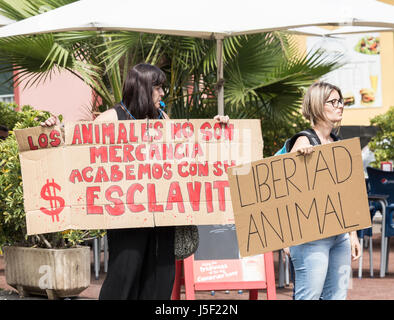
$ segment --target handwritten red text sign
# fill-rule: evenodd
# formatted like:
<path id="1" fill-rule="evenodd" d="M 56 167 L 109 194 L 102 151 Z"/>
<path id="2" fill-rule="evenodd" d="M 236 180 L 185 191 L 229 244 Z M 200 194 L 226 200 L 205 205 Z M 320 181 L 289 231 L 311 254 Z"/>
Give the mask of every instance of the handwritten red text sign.
<path id="1" fill-rule="evenodd" d="M 198 224 L 226 224 L 234 222 L 227 173 L 230 167 L 262 158 L 262 141 L 259 120 L 236 120 L 227 125 L 220 124 L 212 120 L 175 120 L 157 121 L 137 120 L 139 121 L 97 122 L 87 122 L 65 123 L 65 140 L 56 147 L 52 146 L 50 137 L 56 137 L 55 133 L 47 132 L 49 148 L 43 148 L 44 144 L 29 144 L 29 136 L 32 142 L 37 141 L 41 133 L 35 128 L 34 134 L 28 129 L 20 130 L 18 141 L 28 141 L 20 145 L 21 159 L 28 227 L 29 234 L 40 233 L 69 229 L 107 229 L 116 228 Z M 49 185 L 47 181 L 55 181 L 59 188 L 54 189 L 57 198 L 49 194 Z M 64 199 L 64 209 L 59 216 L 52 211 L 60 205 L 59 198 Z M 40 193 L 33 190 L 45 190 Z M 48 198 L 58 200 L 50 202 Z"/>

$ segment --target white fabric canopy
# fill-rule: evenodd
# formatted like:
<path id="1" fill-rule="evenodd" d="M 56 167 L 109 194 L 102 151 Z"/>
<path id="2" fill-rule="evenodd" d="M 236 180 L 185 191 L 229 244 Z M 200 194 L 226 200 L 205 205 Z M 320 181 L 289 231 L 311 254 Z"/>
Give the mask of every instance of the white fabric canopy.
<path id="1" fill-rule="evenodd" d="M 1 15 L 0 16 L 0 26 L 3 26 L 14 22 L 15 21 L 8 18 Z"/>
<path id="2" fill-rule="evenodd" d="M 0 28 L 0 37 L 55 32 L 83 30 L 122 30 L 217 39 L 218 71 L 218 80 L 223 79 L 222 44 L 222 39 L 231 36 L 322 25 L 343 26 L 360 26 L 386 28 L 394 28 L 394 6 L 375 0 L 276 0 L 269 1 L 257 0 L 200 0 L 196 1 L 174 0 L 82 0 Z M 223 92 L 223 85 L 218 85 L 218 113 L 222 115 L 224 111 Z M 297 33 L 303 33 L 302 29 L 291 31 Z M 310 28 L 305 34 L 313 34 Z"/>
<path id="3" fill-rule="evenodd" d="M 275 0 L 271 1 L 251 0 L 200 0 L 191 2 L 182 0 L 169 0 L 164 2 L 160 0 L 82 0 L 9 25 L 0 29 L 0 37 L 19 35 L 76 30 L 126 30 L 208 38 L 212 37 L 219 38 L 236 35 L 294 28 L 306 26 L 329 25 L 341 25 L 386 27 L 394 28 L 394 6 L 375 0 Z"/>
<path id="4" fill-rule="evenodd" d="M 362 33 L 373 32 L 393 32 L 394 30 L 393 28 L 370 27 L 354 26 L 349 26 L 339 27 L 332 30 L 327 29 L 319 27 L 311 26 L 303 27 L 287 30 L 293 33 L 297 33 L 305 35 L 318 36 L 328 36 L 328 37 L 332 36 L 348 34 Z"/>

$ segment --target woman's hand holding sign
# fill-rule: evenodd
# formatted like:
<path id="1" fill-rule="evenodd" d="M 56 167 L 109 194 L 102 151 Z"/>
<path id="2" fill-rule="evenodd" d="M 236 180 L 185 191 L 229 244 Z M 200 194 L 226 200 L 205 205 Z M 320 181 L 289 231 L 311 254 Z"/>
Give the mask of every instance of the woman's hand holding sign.
<path id="1" fill-rule="evenodd" d="M 228 115 L 225 116 L 221 115 L 216 115 L 213 119 L 223 124 L 228 124 L 230 119 Z"/>
<path id="2" fill-rule="evenodd" d="M 309 140 L 306 136 L 302 136 L 298 138 L 295 143 L 291 150 L 291 152 L 297 152 L 303 155 L 307 155 L 312 153 L 313 151 L 314 153 L 314 149 L 312 145 L 311 146 Z"/>
<path id="3" fill-rule="evenodd" d="M 43 122 L 42 122 L 39 124 L 43 127 L 49 127 L 57 125 L 60 123 L 59 118 L 53 115 L 52 116 Z"/>

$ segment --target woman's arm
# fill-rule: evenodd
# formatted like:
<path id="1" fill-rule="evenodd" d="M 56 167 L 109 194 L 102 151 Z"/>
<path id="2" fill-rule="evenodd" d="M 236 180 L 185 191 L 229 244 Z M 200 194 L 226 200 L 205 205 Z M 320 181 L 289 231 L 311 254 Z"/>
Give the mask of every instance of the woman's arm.
<path id="1" fill-rule="evenodd" d="M 300 153 L 304 155 L 310 154 L 314 151 L 312 145 L 310 145 L 309 139 L 305 136 L 300 136 L 296 141 L 291 150 L 289 151 L 292 152 L 296 152 Z"/>
<path id="2" fill-rule="evenodd" d="M 117 114 L 115 109 L 109 109 L 99 115 L 99 117 L 98 115 L 94 121 L 117 121 L 118 119 Z"/>
<path id="3" fill-rule="evenodd" d="M 116 110 L 114 109 L 110 109 L 100 114 L 95 120 L 96 121 L 116 121 L 118 120 Z M 53 115 L 52 116 L 43 122 L 42 122 L 39 124 L 43 127 L 51 127 L 60 124 L 58 117 L 57 117 Z"/>
<path id="4" fill-rule="evenodd" d="M 110 109 L 100 114 L 95 120 L 96 121 L 116 121 L 118 120 L 116 110 L 114 109 Z M 60 123 L 56 116 L 52 116 L 43 122 L 41 122 L 41 126 L 46 127 L 50 127 Z M 229 122 L 229 118 L 228 116 L 224 116 L 216 115 L 213 120 L 216 120 L 221 123 L 227 124 Z M 162 111 L 164 119 L 170 119 L 168 115 L 164 112 Z"/>
<path id="5" fill-rule="evenodd" d="M 359 259 L 361 256 L 361 246 L 357 235 L 357 231 L 354 231 L 350 232 L 351 253 L 352 259 L 355 260 Z"/>

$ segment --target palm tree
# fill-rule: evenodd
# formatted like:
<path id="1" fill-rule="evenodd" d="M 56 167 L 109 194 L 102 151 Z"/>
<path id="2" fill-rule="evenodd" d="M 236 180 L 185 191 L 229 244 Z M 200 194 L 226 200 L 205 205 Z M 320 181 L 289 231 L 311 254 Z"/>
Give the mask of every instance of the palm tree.
<path id="1" fill-rule="evenodd" d="M 167 112 L 174 118 L 200 118 L 211 117 L 216 114 L 216 43 L 211 40 L 130 32 L 96 32 L 83 31 L 52 34 L 43 34 L 31 36 L 20 36 L 0 39 L 0 63 L 5 62 L 13 64 L 17 80 L 28 86 L 44 80 L 58 70 L 67 70 L 83 80 L 95 91 L 102 101 L 102 111 L 112 106 L 121 99 L 121 87 L 130 66 L 143 61 L 157 65 L 166 72 L 168 81 L 165 100 L 168 106 Z M 257 118 L 262 120 L 266 155 L 271 155 L 275 150 L 274 142 L 280 142 L 293 132 L 307 124 L 302 120 L 298 112 L 304 88 L 323 75 L 340 66 L 338 58 L 328 61 L 323 52 L 315 52 L 300 56 L 291 37 L 283 33 L 275 32 L 224 39 L 225 112 L 232 118 Z M 17 2 L 8 0 L 0 0 L 0 13 L 14 20 L 20 20 L 39 13 L 45 8 L 49 10 L 75 1 L 76 0 L 21 0 Z M 9 71 L 4 63 L 0 71 Z"/>
<path id="2" fill-rule="evenodd" d="M 332 57 L 329 61 L 324 52 L 314 52 L 301 56 L 294 41 L 290 36 L 283 33 L 274 32 L 247 36 L 242 36 L 224 39 L 224 46 L 225 112 L 232 118 L 254 118 L 261 119 L 264 138 L 264 154 L 268 156 L 273 155 L 281 146 L 286 138 L 309 126 L 299 113 L 300 105 L 305 88 L 318 78 L 340 66 L 339 60 L 340 56 Z M 161 68 L 167 71 L 170 80 L 167 100 L 173 118 L 201 118 L 212 117 L 217 113 L 216 80 L 216 42 L 200 39 L 160 36 L 160 59 L 153 62 L 159 63 Z"/>
<path id="3" fill-rule="evenodd" d="M 24 83 L 25 87 L 32 86 L 37 83 L 44 81 L 60 70 L 67 70 L 85 82 L 97 92 L 104 102 L 109 104 L 114 102 L 114 97 L 110 89 L 111 85 L 110 74 L 105 74 L 98 55 L 104 50 L 99 46 L 103 43 L 103 38 L 98 36 L 96 32 L 70 32 L 55 34 L 42 34 L 28 37 L 20 36 L 0 39 L 0 62 L 4 63 L 0 72 L 15 71 L 14 80 L 17 84 Z M 17 21 L 42 13 L 45 10 L 50 10 L 75 1 L 76 0 L 24 0 L 18 1 L 0 0 L 0 14 Z"/>

